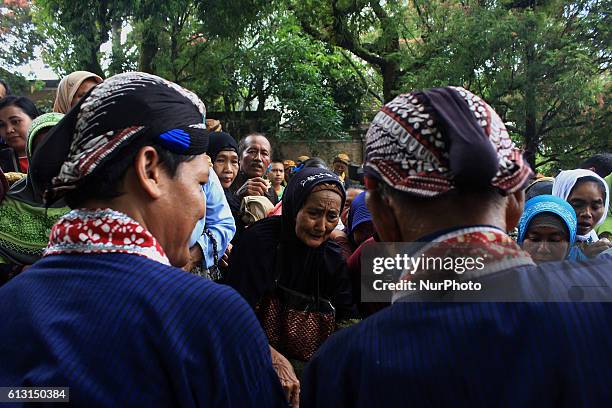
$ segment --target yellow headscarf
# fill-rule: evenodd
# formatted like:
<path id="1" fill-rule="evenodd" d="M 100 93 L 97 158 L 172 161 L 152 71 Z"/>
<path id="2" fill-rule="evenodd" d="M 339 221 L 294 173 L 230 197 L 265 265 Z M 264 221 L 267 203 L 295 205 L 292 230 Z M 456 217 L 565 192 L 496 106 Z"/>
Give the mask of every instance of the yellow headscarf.
<path id="1" fill-rule="evenodd" d="M 62 78 L 58 87 L 54 104 L 53 109 L 54 112 L 63 113 L 67 113 L 70 109 L 72 100 L 78 89 L 83 82 L 88 79 L 92 79 L 100 84 L 103 80 L 101 77 L 93 73 L 86 71 L 76 71 Z"/>

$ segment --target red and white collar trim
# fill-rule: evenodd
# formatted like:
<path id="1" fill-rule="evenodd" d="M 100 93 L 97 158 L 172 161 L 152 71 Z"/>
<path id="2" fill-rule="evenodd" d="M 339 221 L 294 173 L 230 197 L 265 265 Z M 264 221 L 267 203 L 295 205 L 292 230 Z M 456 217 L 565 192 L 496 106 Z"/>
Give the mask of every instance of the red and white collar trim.
<path id="1" fill-rule="evenodd" d="M 53 227 L 50 234 L 50 242 L 45 251 L 43 256 L 71 253 L 91 254 L 98 253 L 124 253 L 142 256 L 166 265 L 171 265 L 163 249 L 155 237 L 137 222 L 123 213 L 110 209 L 103 209 L 91 210 L 77 209 L 70 212 L 61 218 Z"/>

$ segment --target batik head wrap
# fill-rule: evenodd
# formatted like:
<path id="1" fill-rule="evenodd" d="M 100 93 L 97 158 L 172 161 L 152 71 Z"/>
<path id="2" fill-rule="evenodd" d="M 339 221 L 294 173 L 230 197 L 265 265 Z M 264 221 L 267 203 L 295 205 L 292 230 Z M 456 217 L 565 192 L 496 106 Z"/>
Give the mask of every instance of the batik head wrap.
<path id="1" fill-rule="evenodd" d="M 365 160 L 365 172 L 367 176 L 381 180 L 394 189 L 422 197 L 434 197 L 455 189 L 466 190 L 494 187 L 503 194 L 513 193 L 525 185 L 532 172 L 511 140 L 502 121 L 495 111 L 480 98 L 460 87 L 445 87 L 400 95 L 385 105 L 376 115 L 366 135 Z"/>
<path id="2" fill-rule="evenodd" d="M 132 143 L 137 139 L 145 138 L 176 154 L 187 155 L 205 154 L 208 146 L 208 133 L 204 122 L 206 111 L 203 103 L 195 94 L 162 78 L 146 73 L 132 72 L 115 75 L 91 90 L 51 131 L 34 154 L 32 168 L 34 182 L 44 187 L 46 201 L 51 202 L 80 185 L 104 163 L 113 160 L 121 151 L 123 147 Z"/>
<path id="3" fill-rule="evenodd" d="M 86 71 L 76 71 L 62 78 L 59 84 L 53 108 L 53 111 L 59 113 L 67 113 L 71 108 L 71 103 L 81 84 L 86 80 L 91 79 L 99 84 L 103 81 L 101 77 L 93 73 Z"/>

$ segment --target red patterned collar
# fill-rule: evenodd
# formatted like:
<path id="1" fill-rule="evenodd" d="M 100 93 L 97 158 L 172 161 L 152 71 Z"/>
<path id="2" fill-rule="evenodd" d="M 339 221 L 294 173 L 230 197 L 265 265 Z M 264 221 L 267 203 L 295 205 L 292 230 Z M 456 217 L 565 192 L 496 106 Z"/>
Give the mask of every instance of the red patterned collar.
<path id="1" fill-rule="evenodd" d="M 123 213 L 109 209 L 86 210 L 78 209 L 70 212 L 61 218 L 53 227 L 50 234 L 50 241 L 43 256 L 71 253 L 122 253 L 138 255 L 168 265 L 170 263 L 163 249 L 154 236 L 137 222 Z"/>
<path id="2" fill-rule="evenodd" d="M 486 267 L 483 271 L 474 270 L 457 277 L 458 281 L 477 278 L 493 273 L 526 265 L 535 265 L 529 254 L 521 249 L 507 234 L 497 228 L 481 226 L 476 226 L 455 230 L 437 237 L 419 250 L 419 255 L 415 254 L 411 256 L 418 256 L 443 258 L 448 257 L 455 258 L 459 257 L 472 258 L 483 257 Z M 414 272 L 406 271 L 401 275 L 400 280 L 413 280 L 415 276 Z M 406 294 L 399 290 L 393 296 L 393 302 Z"/>

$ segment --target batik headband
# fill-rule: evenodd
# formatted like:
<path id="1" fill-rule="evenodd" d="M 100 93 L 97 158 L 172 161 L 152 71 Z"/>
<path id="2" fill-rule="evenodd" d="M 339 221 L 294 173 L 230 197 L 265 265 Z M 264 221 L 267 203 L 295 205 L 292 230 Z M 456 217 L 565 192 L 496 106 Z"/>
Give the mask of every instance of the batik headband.
<path id="1" fill-rule="evenodd" d="M 375 117 L 366 135 L 365 160 L 365 175 L 382 180 L 392 188 L 422 197 L 433 197 L 455 189 L 478 189 L 490 186 L 505 194 L 511 193 L 523 187 L 532 173 L 530 168 L 523 160 L 521 153 L 513 144 L 503 123 L 495 111 L 481 99 L 463 88 L 447 87 L 400 95 L 384 106 Z"/>
<path id="2" fill-rule="evenodd" d="M 46 191 L 45 200 L 51 202 L 61 197 L 68 191 L 74 189 L 104 163 L 113 159 L 123 147 L 139 139 L 146 138 L 175 154 L 194 155 L 205 153 L 208 146 L 208 135 L 205 124 L 206 109 L 203 103 L 195 94 L 162 78 L 147 73 L 131 72 L 113 76 L 94 88 L 53 128 L 34 155 L 31 167 L 33 180 Z"/>

